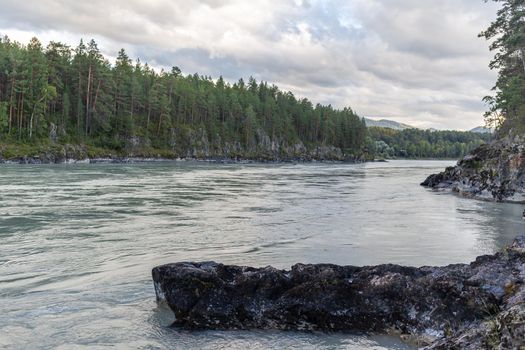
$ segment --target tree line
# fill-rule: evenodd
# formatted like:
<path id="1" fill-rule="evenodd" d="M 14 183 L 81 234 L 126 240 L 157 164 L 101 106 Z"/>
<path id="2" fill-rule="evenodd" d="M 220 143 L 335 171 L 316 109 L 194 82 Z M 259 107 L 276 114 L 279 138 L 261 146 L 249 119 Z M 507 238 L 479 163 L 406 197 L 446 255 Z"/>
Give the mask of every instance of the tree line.
<path id="1" fill-rule="evenodd" d="M 469 132 L 455 131 L 441 131 L 414 129 L 397 130 L 377 127 L 370 127 L 369 129 L 371 140 L 369 146 L 371 150 L 377 157 L 392 158 L 459 158 L 463 157 L 482 144 L 490 141 L 492 135 Z"/>
<path id="2" fill-rule="evenodd" d="M 367 131 L 364 121 L 350 108 L 336 109 L 329 105 L 314 104 L 307 99 L 295 97 L 291 92 L 286 92 L 273 85 L 250 78 L 246 82 L 242 79 L 232 84 L 220 77 L 215 80 L 210 77 L 196 74 L 183 75 L 178 67 L 158 71 L 137 59 L 133 61 L 122 48 L 113 64 L 103 56 L 94 40 L 85 43 L 81 40 L 78 46 L 74 48 L 59 42 L 50 42 L 46 47 L 35 37 L 25 46 L 4 36 L 0 41 L 0 142 L 35 144 L 49 142 L 50 138 L 59 143 L 87 144 L 118 150 L 125 148 L 130 139 L 137 138 L 158 149 L 191 147 L 192 134 L 202 133 L 212 142 L 232 141 L 247 147 L 265 135 L 272 139 L 290 145 L 301 143 L 307 146 L 327 145 L 341 148 L 345 152 L 358 152 L 364 147 Z"/>
<path id="3" fill-rule="evenodd" d="M 227 142 L 248 149 L 265 138 L 286 145 L 302 144 L 311 148 L 323 145 L 337 147 L 347 154 L 385 157 L 434 158 L 461 157 L 489 138 L 485 135 L 449 131 L 435 132 L 412 129 L 401 131 L 378 128 L 366 128 L 364 121 L 350 108 L 336 109 L 329 105 L 314 104 L 305 98 L 297 98 L 290 92 L 286 92 L 273 85 L 250 78 L 246 82 L 242 79 L 232 84 L 220 77 L 216 79 L 196 74 L 183 75 L 178 67 L 159 71 L 138 60 L 132 61 L 122 48 L 113 64 L 103 56 L 94 40 L 86 44 L 81 40 L 76 48 L 57 42 L 51 42 L 45 47 L 34 37 L 26 46 L 3 36 L 0 40 L 0 144 L 43 145 L 53 142 L 60 144 L 83 144 L 118 151 L 125 150 L 131 140 L 139 140 L 144 145 L 153 149 L 168 150 L 181 154 L 195 145 L 195 139 L 204 137 L 213 145 Z"/>

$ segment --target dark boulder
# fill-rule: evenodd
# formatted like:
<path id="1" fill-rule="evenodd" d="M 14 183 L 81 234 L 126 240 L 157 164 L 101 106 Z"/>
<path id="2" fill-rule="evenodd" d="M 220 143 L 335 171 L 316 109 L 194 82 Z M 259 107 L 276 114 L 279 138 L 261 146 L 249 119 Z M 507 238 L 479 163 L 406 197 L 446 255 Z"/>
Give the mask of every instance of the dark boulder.
<path id="1" fill-rule="evenodd" d="M 167 303 L 176 316 L 175 325 L 188 329 L 251 329 L 255 328 L 293 330 L 350 331 L 382 333 L 396 332 L 430 345 L 432 349 L 477 349 L 487 347 L 494 341 L 498 344 L 525 344 L 524 314 L 525 292 L 525 238 L 520 238 L 504 252 L 489 256 L 478 257 L 472 264 L 459 264 L 442 267 L 405 267 L 394 265 L 385 265 L 365 267 L 341 266 L 327 264 L 311 265 L 296 264 L 288 272 L 270 267 L 258 268 L 225 265 L 212 262 L 168 264 L 154 268 L 152 273 L 158 302 Z M 468 338 L 471 345 L 462 344 Z M 496 331 L 493 324 L 499 325 Z"/>

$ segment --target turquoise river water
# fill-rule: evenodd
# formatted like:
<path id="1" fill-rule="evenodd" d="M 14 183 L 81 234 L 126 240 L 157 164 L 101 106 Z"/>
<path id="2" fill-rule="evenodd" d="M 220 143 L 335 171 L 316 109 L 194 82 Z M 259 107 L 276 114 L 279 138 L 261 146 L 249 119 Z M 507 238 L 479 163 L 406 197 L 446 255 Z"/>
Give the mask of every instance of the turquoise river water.
<path id="1" fill-rule="evenodd" d="M 417 266 L 469 262 L 479 255 L 495 252 L 523 231 L 522 206 L 484 202 L 462 198 L 448 193 L 433 192 L 418 185 L 427 176 L 453 163 L 448 161 L 393 161 L 386 163 L 348 164 L 288 164 L 266 165 L 216 164 L 201 162 L 164 162 L 137 164 L 49 165 L 29 166 L 1 165 L 0 173 L 0 348 L 11 349 L 284 349 L 409 349 L 406 345 L 393 338 L 361 335 L 263 331 L 208 332 L 186 332 L 168 327 L 172 315 L 156 305 L 150 273 L 152 267 L 168 262 L 213 260 L 224 263 L 287 268 L 298 262 L 366 265 L 390 262 Z"/>

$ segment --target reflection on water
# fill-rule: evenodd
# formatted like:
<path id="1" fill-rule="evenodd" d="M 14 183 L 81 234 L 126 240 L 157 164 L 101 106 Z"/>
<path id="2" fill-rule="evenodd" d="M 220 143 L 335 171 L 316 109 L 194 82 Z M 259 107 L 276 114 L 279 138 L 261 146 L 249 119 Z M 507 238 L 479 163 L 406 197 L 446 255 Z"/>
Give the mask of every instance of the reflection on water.
<path id="1" fill-rule="evenodd" d="M 522 205 L 499 204 L 470 200 L 445 193 L 432 192 L 417 185 L 428 175 L 453 163 L 438 161 L 395 161 L 357 165 L 330 164 L 240 165 L 219 165 L 204 163 L 164 163 L 125 165 L 6 166 L 0 167 L 0 318 L 0 348 L 103 348 L 107 347 L 152 349 L 157 348 L 301 348 L 396 349 L 406 347 L 387 337 L 371 337 L 343 334 L 331 335 L 291 332 L 184 332 L 167 328 L 165 312 L 156 308 L 150 277 L 150 269 L 157 264 L 186 260 L 212 260 L 228 263 L 287 268 L 296 262 L 365 265 L 389 262 L 412 265 L 429 265 L 468 262 L 478 255 L 495 252 L 523 231 Z"/>

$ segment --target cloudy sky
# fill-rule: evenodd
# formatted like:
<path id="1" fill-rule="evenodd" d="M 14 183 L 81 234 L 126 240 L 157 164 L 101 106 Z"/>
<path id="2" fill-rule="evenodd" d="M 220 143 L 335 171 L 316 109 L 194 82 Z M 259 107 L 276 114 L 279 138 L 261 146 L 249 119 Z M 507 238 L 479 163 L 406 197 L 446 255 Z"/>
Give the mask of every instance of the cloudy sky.
<path id="1" fill-rule="evenodd" d="M 133 57 L 139 57 L 157 68 L 179 66 L 184 73 L 198 73 L 217 77 L 221 75 L 231 82 L 250 76 L 273 83 L 297 96 L 310 98 L 314 103 L 332 104 L 337 107 L 350 106 L 362 116 L 392 119 L 417 126 L 441 129 L 469 129 L 482 124 L 485 107 L 481 99 L 491 91 L 496 75 L 487 68 L 491 57 L 485 41 L 476 37 L 495 17 L 497 5 L 478 0 L 179 0 L 0 0 L 0 33 L 26 44 L 33 35 L 45 43 L 51 40 L 60 41 L 76 46 L 81 37 L 87 40 L 94 38 L 105 55 L 112 58 L 122 46 Z"/>

